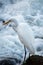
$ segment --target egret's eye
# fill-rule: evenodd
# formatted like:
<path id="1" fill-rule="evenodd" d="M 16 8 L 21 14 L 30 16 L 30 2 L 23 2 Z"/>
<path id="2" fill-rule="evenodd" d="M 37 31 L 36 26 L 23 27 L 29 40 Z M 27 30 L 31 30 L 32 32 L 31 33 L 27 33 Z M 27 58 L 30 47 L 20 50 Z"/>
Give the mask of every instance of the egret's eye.
<path id="1" fill-rule="evenodd" d="M 5 23 L 4 19 L 3 22 L 4 23 Z"/>

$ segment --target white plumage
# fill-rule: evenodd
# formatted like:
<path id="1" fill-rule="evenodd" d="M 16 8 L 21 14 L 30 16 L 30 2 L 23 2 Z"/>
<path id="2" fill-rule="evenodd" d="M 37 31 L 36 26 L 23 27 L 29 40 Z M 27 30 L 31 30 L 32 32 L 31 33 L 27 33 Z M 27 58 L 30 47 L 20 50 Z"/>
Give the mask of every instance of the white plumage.
<path id="1" fill-rule="evenodd" d="M 22 21 L 24 21 L 24 19 L 22 19 L 23 18 L 22 16 L 21 17 L 16 17 L 14 18 L 13 17 L 10 19 L 11 22 L 10 23 L 11 23 L 11 25 L 15 31 L 16 31 L 20 40 L 25 45 L 25 47 L 27 47 L 31 54 L 35 54 L 35 51 L 34 48 L 32 44 L 34 44 L 35 43 L 32 29 L 30 27 L 27 23 L 24 23 L 24 22 L 23 23 L 18 23 L 18 21 L 20 21 L 21 22 L 21 19 L 22 19 Z M 22 17 L 22 18 L 21 17 Z M 20 19 L 20 20 L 19 20 Z"/>
<path id="2" fill-rule="evenodd" d="M 34 54 L 35 53 L 34 49 L 32 45 L 32 44 L 36 43 L 34 42 L 34 38 L 33 33 L 30 27 L 27 23 L 23 23 L 19 24 L 19 25 L 16 30 L 17 30 L 17 33 L 21 42 L 27 47 L 31 54 Z"/>

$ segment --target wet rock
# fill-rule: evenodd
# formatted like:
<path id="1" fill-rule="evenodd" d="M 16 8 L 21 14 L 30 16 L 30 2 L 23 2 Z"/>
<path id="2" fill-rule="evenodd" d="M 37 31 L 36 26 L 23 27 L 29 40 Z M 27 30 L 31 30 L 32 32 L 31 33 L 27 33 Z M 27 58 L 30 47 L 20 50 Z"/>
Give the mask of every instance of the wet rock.
<path id="1" fill-rule="evenodd" d="M 22 64 L 25 65 L 43 65 L 43 57 L 38 55 L 35 55 L 30 57 Z"/>

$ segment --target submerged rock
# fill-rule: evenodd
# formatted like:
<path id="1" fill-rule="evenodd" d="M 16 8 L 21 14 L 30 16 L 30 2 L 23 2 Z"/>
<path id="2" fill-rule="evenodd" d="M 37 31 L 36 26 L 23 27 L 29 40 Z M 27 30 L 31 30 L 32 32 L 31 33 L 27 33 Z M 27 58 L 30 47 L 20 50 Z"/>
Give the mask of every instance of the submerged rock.
<path id="1" fill-rule="evenodd" d="M 20 65 L 21 61 L 16 58 L 5 58 L 7 59 L 0 60 L 0 65 Z"/>

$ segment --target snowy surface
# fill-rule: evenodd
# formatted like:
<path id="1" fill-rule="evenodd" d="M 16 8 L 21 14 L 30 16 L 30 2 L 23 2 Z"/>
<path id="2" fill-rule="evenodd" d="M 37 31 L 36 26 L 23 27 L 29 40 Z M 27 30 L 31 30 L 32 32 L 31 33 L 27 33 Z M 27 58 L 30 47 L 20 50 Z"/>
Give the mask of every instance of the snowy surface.
<path id="1" fill-rule="evenodd" d="M 35 41 L 35 43 L 33 43 L 33 47 L 34 46 L 36 50 L 38 55 L 42 55 L 43 57 L 43 0 L 0 0 L 0 24 L 1 22 L 1 20 L 8 20 L 10 17 L 18 15 L 24 16 L 22 17 L 26 20 L 24 21 L 27 22 L 31 27 L 34 33 Z M 22 60 L 24 59 L 25 51 L 24 52 L 24 47 L 20 41 L 17 35 L 14 30 L 10 27 L 8 26 L 3 29 L 1 28 L 1 24 L 0 25 L 0 57 L 15 57 Z M 22 21 L 21 20 L 21 22 L 22 22 Z"/>

